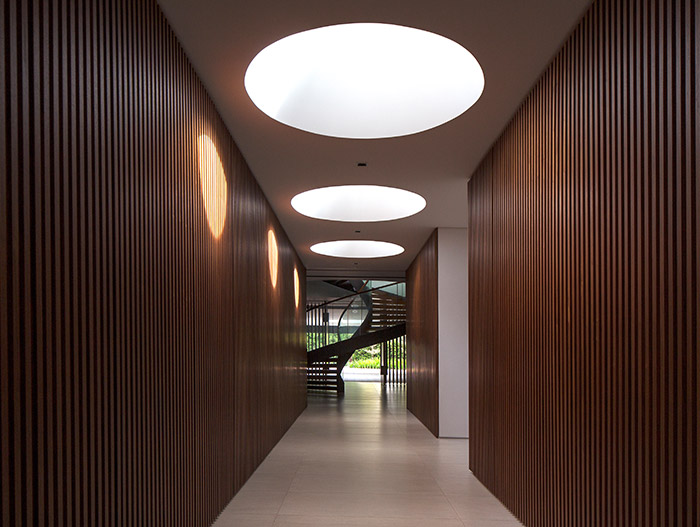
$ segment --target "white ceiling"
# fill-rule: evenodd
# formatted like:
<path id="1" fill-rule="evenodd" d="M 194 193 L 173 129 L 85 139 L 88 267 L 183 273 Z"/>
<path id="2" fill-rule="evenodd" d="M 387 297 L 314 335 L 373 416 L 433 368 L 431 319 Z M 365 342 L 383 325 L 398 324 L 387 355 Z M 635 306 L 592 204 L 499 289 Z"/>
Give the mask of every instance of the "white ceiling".
<path id="1" fill-rule="evenodd" d="M 401 276 L 435 227 L 466 227 L 466 181 L 589 5 L 591 0 L 357 0 L 342 2 L 335 0 L 158 0 L 162 8 L 287 233 L 311 275 L 350 276 Z M 353 22 L 383 22 L 419 28 L 446 36 L 467 48 L 479 60 L 485 75 L 484 95 L 466 113 L 440 127 L 408 137 L 373 140 L 341 139 L 319 136 L 285 126 L 264 115 L 248 98 L 243 83 L 246 67 L 261 49 L 287 35 L 321 26 Z M 310 219 L 295 212 L 289 202 L 295 194 L 315 187 L 356 183 L 390 185 L 417 192 L 427 199 L 427 208 L 413 217 L 388 222 L 355 224 Z M 357 261 L 319 256 L 308 250 L 313 243 L 337 239 L 375 239 L 397 243 L 406 248 L 403 254 L 388 258 Z M 357 167 L 357 162 L 366 162 L 368 167 Z"/>

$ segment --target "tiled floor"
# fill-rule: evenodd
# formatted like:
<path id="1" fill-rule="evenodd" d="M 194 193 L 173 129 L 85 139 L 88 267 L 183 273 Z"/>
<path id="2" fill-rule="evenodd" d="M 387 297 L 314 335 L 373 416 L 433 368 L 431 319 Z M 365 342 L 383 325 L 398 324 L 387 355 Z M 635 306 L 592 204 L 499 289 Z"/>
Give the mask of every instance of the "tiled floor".
<path id="1" fill-rule="evenodd" d="M 214 525 L 218 527 L 276 526 L 435 527 L 513 527 L 521 525 L 481 484 L 470 472 L 467 465 L 468 445 L 467 440 L 437 439 L 405 409 L 404 388 L 382 388 L 379 383 L 346 383 L 345 398 L 309 396 L 309 406 L 228 506 Z"/>

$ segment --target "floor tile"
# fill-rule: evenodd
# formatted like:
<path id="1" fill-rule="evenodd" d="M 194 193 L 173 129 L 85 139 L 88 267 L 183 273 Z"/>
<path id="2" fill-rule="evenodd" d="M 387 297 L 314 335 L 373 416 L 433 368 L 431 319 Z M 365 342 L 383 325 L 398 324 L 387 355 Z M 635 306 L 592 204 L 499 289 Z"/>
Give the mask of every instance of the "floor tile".
<path id="1" fill-rule="evenodd" d="M 272 527 L 275 523 L 276 515 L 272 514 L 265 515 L 253 514 L 242 514 L 229 511 L 224 511 L 212 526 L 213 527 Z"/>
<path id="2" fill-rule="evenodd" d="M 340 495 L 336 493 L 322 493 L 314 492 L 310 493 L 289 491 L 279 511 L 281 515 L 331 516 L 335 515 L 343 517 L 384 517 L 407 518 L 458 518 L 456 513 L 445 496 L 427 496 L 408 494 L 347 493 Z"/>
<path id="3" fill-rule="evenodd" d="M 228 511 L 237 513 L 256 514 L 277 514 L 281 505 L 285 498 L 287 492 L 259 491 L 253 491 L 241 490 L 228 505 L 224 512 Z"/>
<path id="4" fill-rule="evenodd" d="M 274 523 L 274 527 L 300 527 L 304 526 L 313 527 L 319 526 L 328 527 L 463 527 L 463 521 L 452 519 L 431 519 L 429 522 L 424 519 L 390 518 L 347 517 L 327 516 L 301 516 L 279 515 Z"/>
<path id="5" fill-rule="evenodd" d="M 340 527 L 512 527 L 521 525 L 468 469 L 468 440 L 436 438 L 405 408 L 405 388 L 383 388 L 379 383 L 347 383 L 345 397 L 309 396 L 308 407 L 263 462 L 223 512 L 213 527 L 281 527 L 319 526 Z"/>
<path id="6" fill-rule="evenodd" d="M 448 494 L 448 500 L 462 520 L 476 521 L 489 520 L 514 521 L 515 517 L 493 496 L 467 496 L 461 493 L 455 494 Z"/>
<path id="7" fill-rule="evenodd" d="M 521 523 L 515 519 L 511 520 L 498 520 L 476 519 L 471 520 L 462 520 L 463 527 L 522 527 L 522 523 Z"/>

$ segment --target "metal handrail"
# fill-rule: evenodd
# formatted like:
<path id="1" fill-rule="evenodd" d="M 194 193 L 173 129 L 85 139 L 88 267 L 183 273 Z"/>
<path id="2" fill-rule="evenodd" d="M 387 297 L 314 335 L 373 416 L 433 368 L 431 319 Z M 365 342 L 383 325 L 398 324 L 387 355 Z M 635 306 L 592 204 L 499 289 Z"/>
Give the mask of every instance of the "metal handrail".
<path id="1" fill-rule="evenodd" d="M 338 341 L 342 340 L 341 339 L 341 327 L 343 318 L 354 302 L 354 297 L 348 304 L 345 308 L 341 314 L 338 319 L 337 332 Z M 350 297 L 353 297 L 360 293 L 364 293 L 366 291 L 363 291 L 369 281 L 364 281 L 360 289 L 355 295 L 351 295 Z M 336 299 L 337 302 L 340 299 Z M 348 297 L 343 297 L 346 298 Z"/>
<path id="2" fill-rule="evenodd" d="M 343 319 L 355 301 L 354 297 L 348 304 L 343 311 L 339 317 L 338 321 L 337 330 L 338 341 L 342 340 L 341 339 L 341 328 Z M 363 285 L 360 289 L 355 296 L 360 295 L 366 294 L 371 292 L 371 290 L 363 290 L 367 283 L 366 280 Z M 371 316 L 372 310 L 371 305 L 371 299 L 367 307 L 367 313 L 365 316 L 365 320 Z M 353 335 L 354 336 L 360 331 L 364 322 L 364 320 Z M 366 305 L 367 304 L 366 299 L 362 299 Z"/>

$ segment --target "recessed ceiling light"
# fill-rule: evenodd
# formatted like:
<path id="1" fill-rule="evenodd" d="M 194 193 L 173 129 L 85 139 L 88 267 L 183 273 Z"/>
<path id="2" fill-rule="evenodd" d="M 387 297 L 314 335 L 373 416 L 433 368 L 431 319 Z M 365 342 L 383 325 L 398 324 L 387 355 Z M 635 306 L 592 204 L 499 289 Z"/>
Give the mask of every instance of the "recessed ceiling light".
<path id="1" fill-rule="evenodd" d="M 374 23 L 354 23 L 323 27 L 290 35 L 264 48 L 250 63 L 244 79 L 245 88 L 255 105 L 273 119 L 299 129 L 322 135 L 344 138 L 366 139 L 404 136 L 433 128 L 451 120 L 463 113 L 479 99 L 484 87 L 484 75 L 479 63 L 471 53 L 456 42 L 431 32 L 403 26 Z"/>
<path id="2" fill-rule="evenodd" d="M 311 218 L 348 222 L 373 222 L 393 220 L 407 217 L 416 214 L 425 208 L 427 202 L 422 196 L 406 190 L 390 187 L 371 185 L 342 185 L 315 189 L 300 193 L 291 200 L 292 207 L 298 212 Z"/>
<path id="3" fill-rule="evenodd" d="M 338 240 L 319 243 L 311 246 L 311 251 L 321 255 L 344 258 L 376 258 L 394 256 L 404 252 L 404 248 L 399 245 L 387 242 L 368 240 Z"/>

